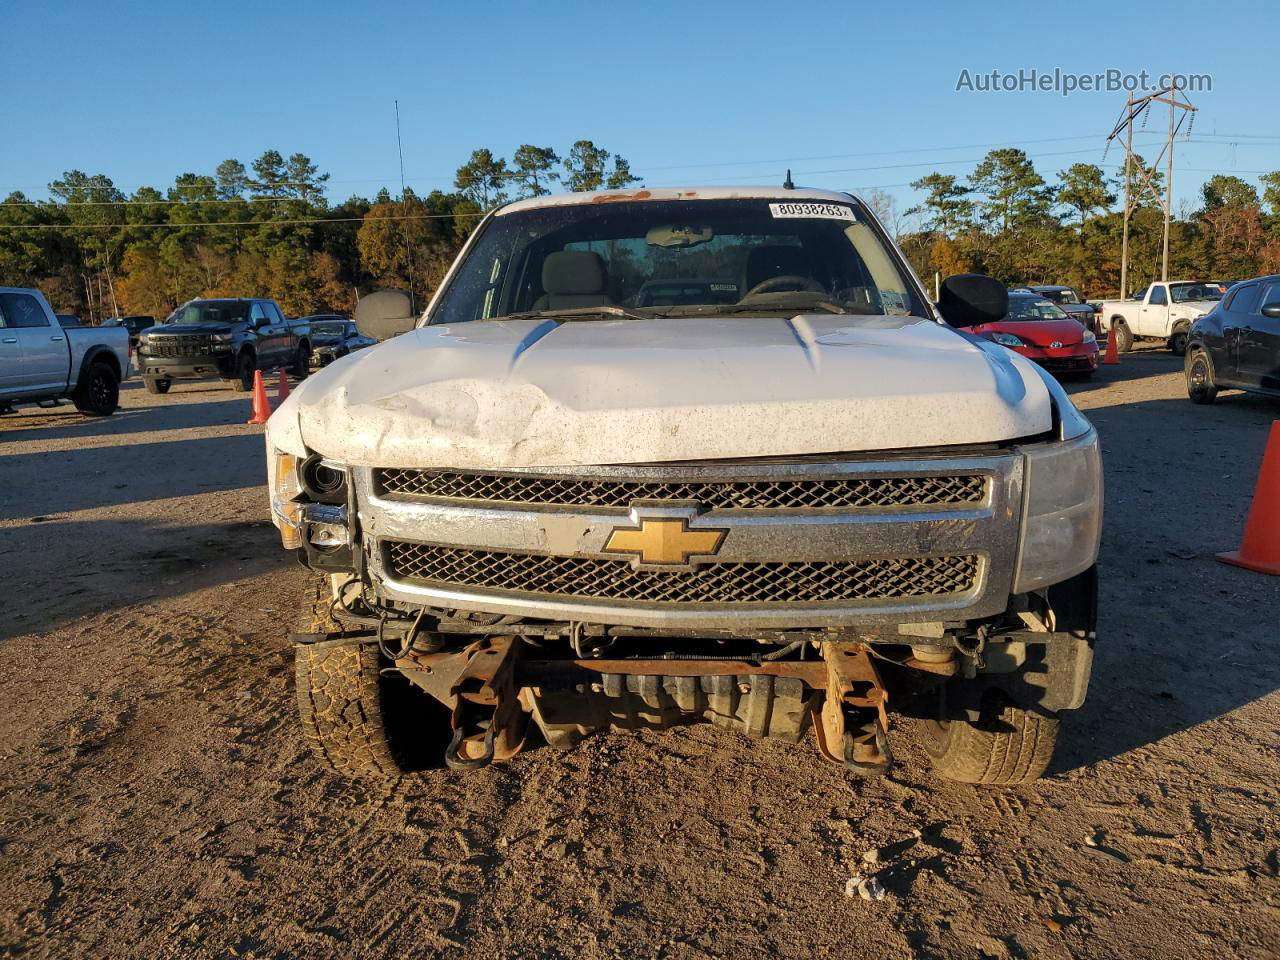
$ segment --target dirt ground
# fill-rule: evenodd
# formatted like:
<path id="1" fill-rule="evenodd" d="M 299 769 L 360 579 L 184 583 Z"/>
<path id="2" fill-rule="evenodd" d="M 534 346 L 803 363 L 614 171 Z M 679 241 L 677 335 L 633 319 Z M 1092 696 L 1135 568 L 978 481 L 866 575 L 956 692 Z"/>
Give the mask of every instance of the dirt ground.
<path id="1" fill-rule="evenodd" d="M 606 957 L 1257 958 L 1280 956 L 1280 581 L 1215 563 L 1214 551 L 1238 547 L 1266 436 L 1280 403 L 1232 394 L 1205 408 L 1187 402 L 1178 359 L 1149 348 L 1071 389 L 1103 437 L 1107 482 L 1100 635 L 1090 700 L 1067 720 L 1051 775 L 1030 789 L 990 790 L 933 781 L 907 727 L 893 733 L 903 764 L 892 779 L 854 783 L 810 748 L 749 741 L 711 727 L 597 737 L 566 753 L 536 748 L 507 765 L 466 774 L 432 773 L 383 788 L 353 785 L 321 772 L 306 752 L 295 720 L 287 638 L 305 572 L 283 553 L 266 517 L 261 429 L 245 426 L 249 401 L 215 384 L 178 384 L 163 398 L 128 383 L 115 417 L 89 421 L 67 406 L 0 416 L 0 955 L 44 957 Z M 875 870 L 888 895 L 874 902 L 844 896 L 847 879 Z"/>

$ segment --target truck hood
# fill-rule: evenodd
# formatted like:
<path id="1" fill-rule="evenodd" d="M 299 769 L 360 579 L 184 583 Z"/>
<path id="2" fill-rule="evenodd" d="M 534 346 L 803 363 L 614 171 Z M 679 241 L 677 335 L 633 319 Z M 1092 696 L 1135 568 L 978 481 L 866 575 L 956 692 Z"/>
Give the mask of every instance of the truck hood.
<path id="1" fill-rule="evenodd" d="M 1182 301 L 1172 304 L 1171 309 L 1186 311 L 1194 315 L 1198 315 L 1210 312 L 1221 301 L 1203 300 L 1193 300 L 1189 301 Z"/>
<path id="2" fill-rule="evenodd" d="M 299 445 L 344 463 L 364 466 L 502 468 L 748 458 L 958 445 L 1004 441 L 1047 432 L 1053 423 L 1049 390 L 1029 362 L 996 345 L 917 317 L 823 315 L 786 318 L 718 317 L 560 321 L 533 318 L 421 328 L 340 360 L 302 383 L 272 417 L 268 429 L 275 447 L 297 453 Z"/>

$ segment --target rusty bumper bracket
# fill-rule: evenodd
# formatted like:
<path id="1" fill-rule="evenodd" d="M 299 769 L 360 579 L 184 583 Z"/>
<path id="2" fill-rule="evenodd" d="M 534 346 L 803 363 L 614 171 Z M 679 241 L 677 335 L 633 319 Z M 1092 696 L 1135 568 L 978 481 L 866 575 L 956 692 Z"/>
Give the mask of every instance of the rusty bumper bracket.
<path id="1" fill-rule="evenodd" d="M 498 636 L 479 640 L 458 653 L 423 654 L 411 653 L 397 661 L 397 667 L 410 679 L 452 709 L 451 725 L 454 733 L 444 756 L 449 769 L 468 770 L 511 758 L 524 746 L 527 716 L 520 702 L 517 680 L 519 641 L 514 637 Z"/>
<path id="2" fill-rule="evenodd" d="M 842 763 L 852 773 L 859 776 L 883 775 L 892 767 L 893 759 L 887 736 L 886 692 L 867 648 L 859 644 L 827 642 L 822 645 L 827 677 L 824 702 L 818 722 L 813 725 L 819 752 L 830 761 Z"/>

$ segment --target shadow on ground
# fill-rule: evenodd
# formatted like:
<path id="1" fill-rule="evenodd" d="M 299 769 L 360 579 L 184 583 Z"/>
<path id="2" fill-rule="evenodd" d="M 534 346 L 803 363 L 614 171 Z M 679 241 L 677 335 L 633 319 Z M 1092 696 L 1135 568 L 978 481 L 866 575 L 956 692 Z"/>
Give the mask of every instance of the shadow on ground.
<path id="1" fill-rule="evenodd" d="M 1280 401 L 1235 394 L 1207 407 L 1180 400 L 1160 400 L 1107 407 L 1086 411 L 1101 433 L 1104 455 L 1106 520 L 1100 561 L 1100 620 L 1092 683 L 1086 705 L 1065 722 L 1056 767 L 1059 771 L 1087 765 L 1140 747 L 1225 714 L 1280 688 L 1280 667 L 1274 657 L 1275 626 L 1280 620 L 1280 579 L 1220 564 L 1214 554 L 1239 547 L 1272 419 L 1280 418 Z M 1180 448 L 1169 445 L 1170 435 L 1185 438 Z"/>

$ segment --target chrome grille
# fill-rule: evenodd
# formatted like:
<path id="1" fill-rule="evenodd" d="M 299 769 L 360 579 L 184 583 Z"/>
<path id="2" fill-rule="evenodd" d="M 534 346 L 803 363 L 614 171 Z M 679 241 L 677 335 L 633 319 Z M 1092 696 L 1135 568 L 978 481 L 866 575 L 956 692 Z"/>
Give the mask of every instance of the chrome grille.
<path id="1" fill-rule="evenodd" d="M 636 570 L 629 561 L 578 557 L 561 557 L 453 548 L 389 540 L 386 548 L 390 571 L 397 577 L 445 588 L 478 588 L 541 596 L 642 602 L 752 604 L 819 603 L 956 595 L 973 589 L 977 575 L 977 557 L 972 555 L 840 561 L 754 562 L 715 563 L 695 568 L 668 571 Z"/>
<path id="2" fill-rule="evenodd" d="M 773 479 L 693 480 L 623 480 L 574 476 L 494 474 L 455 471 L 381 468 L 374 471 L 378 491 L 389 496 L 527 504 L 627 508 L 636 500 L 688 500 L 715 509 L 838 509 L 966 504 L 982 502 L 986 492 L 987 478 L 981 474 L 897 476 L 793 477 Z"/>

